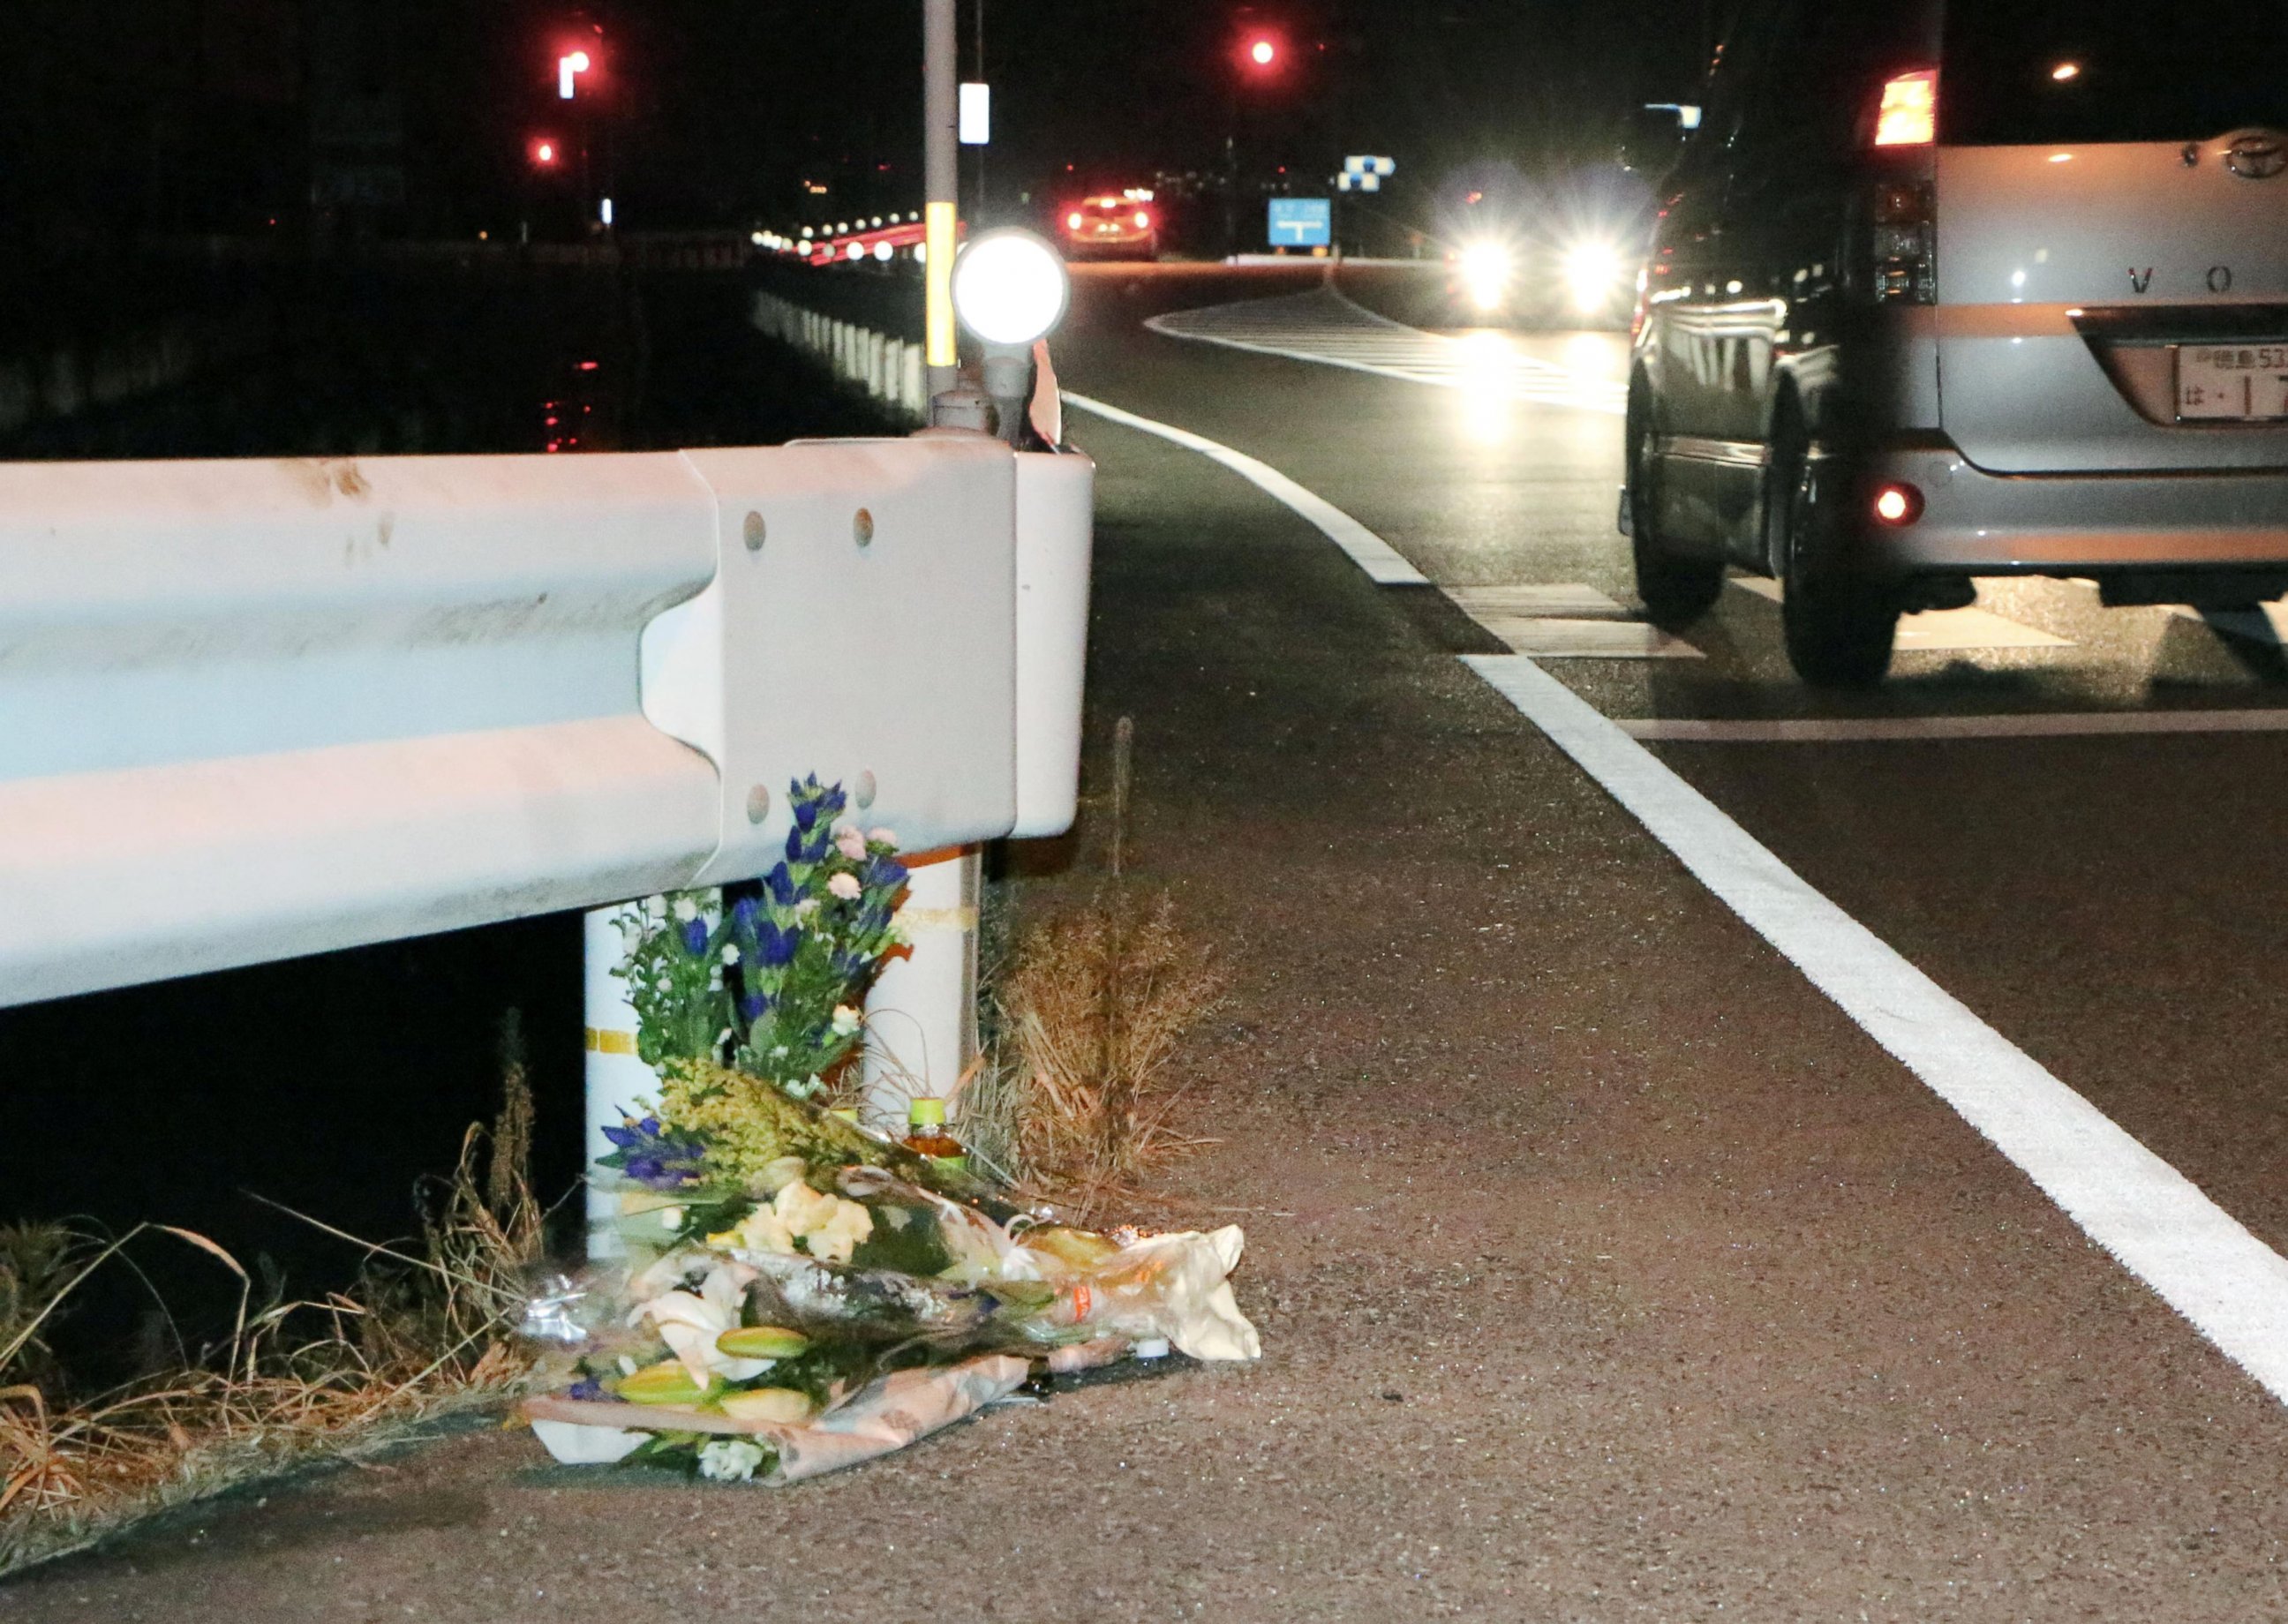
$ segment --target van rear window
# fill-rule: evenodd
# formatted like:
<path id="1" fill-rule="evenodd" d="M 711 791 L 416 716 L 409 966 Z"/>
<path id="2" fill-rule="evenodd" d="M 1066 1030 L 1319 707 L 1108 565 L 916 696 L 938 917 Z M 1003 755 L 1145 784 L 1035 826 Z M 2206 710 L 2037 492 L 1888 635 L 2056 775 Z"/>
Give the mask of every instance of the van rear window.
<path id="1" fill-rule="evenodd" d="M 2288 4 L 2281 0 L 2228 0 L 2205 5 L 2093 4 L 2092 0 L 1955 0 L 1948 8 L 1941 70 L 1940 139 L 1950 146 L 2204 140 L 2249 126 L 2288 127 Z"/>

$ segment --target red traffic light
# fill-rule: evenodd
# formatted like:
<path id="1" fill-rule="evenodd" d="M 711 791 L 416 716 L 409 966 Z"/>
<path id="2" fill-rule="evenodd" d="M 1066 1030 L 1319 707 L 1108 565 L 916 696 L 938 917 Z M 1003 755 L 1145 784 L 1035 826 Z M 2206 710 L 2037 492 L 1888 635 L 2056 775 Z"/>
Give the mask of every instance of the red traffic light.
<path id="1" fill-rule="evenodd" d="M 1275 62 L 1278 53 L 1276 43 L 1268 37 L 1257 37 L 1248 44 L 1247 58 L 1258 67 L 1268 67 Z"/>
<path id="2" fill-rule="evenodd" d="M 552 166 L 560 155 L 557 145 L 549 139 L 542 138 L 535 140 L 530 146 L 530 157 L 534 164 L 540 167 Z"/>

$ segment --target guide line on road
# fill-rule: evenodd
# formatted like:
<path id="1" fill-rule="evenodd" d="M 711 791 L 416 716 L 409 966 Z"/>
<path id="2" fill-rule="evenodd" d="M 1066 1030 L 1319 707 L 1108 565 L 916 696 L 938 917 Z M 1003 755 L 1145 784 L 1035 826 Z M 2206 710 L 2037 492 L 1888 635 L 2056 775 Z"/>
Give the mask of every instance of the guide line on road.
<path id="1" fill-rule="evenodd" d="M 1458 658 L 1586 772 L 1727 907 L 2025 1175 L 2080 1228 L 2280 1402 L 2288 1402 L 2288 1261 L 2186 1178 L 1823 894 L 1629 734 L 1629 727 L 1688 726 L 1685 718 L 1617 723 L 1522 654 L 1463 654 Z M 1350 515 L 1272 468 L 1204 437 L 1079 396 L 1065 396 L 1078 408 L 1214 457 L 1294 508 L 1361 563 L 1394 550 Z M 1950 736 L 1939 725 L 2054 725 L 2057 732 L 2128 732 L 2158 715 L 2081 716 L 1772 720 L 1728 727 L 1927 727 L 1919 736 Z M 2288 716 L 2288 711 L 2175 711 L 2183 733 L 2254 729 L 2244 716 Z"/>
<path id="2" fill-rule="evenodd" d="M 2288 1262 L 2196 1186 L 1793 871 L 1631 734 L 1524 654 L 1459 657 L 1601 785 L 1708 889 L 1863 1030 L 2014 1164 L 2073 1222 L 2277 1399 L 2288 1404 Z M 1311 521 L 1378 580 L 1427 584 L 1426 578 L 1355 519 L 1269 466 L 1208 439 L 1078 395 L 1066 395 L 1082 409 L 1196 450 L 1235 470 Z M 1869 718 L 1856 725 L 2018 724 L 2065 718 Z M 2179 712 L 2186 732 L 2252 729 L 2252 723 L 2205 725 L 2205 718 L 2288 712 Z M 2125 724 L 2091 717 L 2081 733 L 2133 732 Z M 1805 719 L 1754 724 L 1774 728 L 1847 725 Z"/>
<path id="3" fill-rule="evenodd" d="M 1895 637 L 1895 647 L 1901 652 L 1950 653 L 2006 649 L 2051 649 L 2073 647 L 2070 640 L 1974 605 L 1957 609 L 1921 611 L 1901 615 Z M 1765 576 L 1735 575 L 1728 583 L 1776 605 L 1784 599 L 1780 582 Z"/>
<path id="4" fill-rule="evenodd" d="M 1799 876 L 1614 722 L 1527 657 L 1467 654 L 1463 660 L 1604 788 L 1728 907 L 2022 1171 L 2085 1232 L 2277 1398 L 2288 1403 L 2288 1263 L 2196 1186 Z"/>
<path id="5" fill-rule="evenodd" d="M 1281 297 L 1249 300 L 1165 313 L 1145 321 L 1147 329 L 1170 337 L 1491 397 L 1620 416 L 1625 409 L 1625 384 L 1587 376 L 1521 352 L 1502 332 L 1489 330 L 1460 337 L 1415 329 L 1364 309 L 1331 289 Z"/>
<path id="6" fill-rule="evenodd" d="M 1429 585 L 1428 578 L 1386 542 L 1344 511 L 1261 461 L 1209 439 L 1076 393 L 1064 392 L 1064 401 L 1106 420 L 1170 440 L 1204 456 L 1242 476 L 1310 522 L 1339 547 L 1378 585 Z"/>
<path id="7" fill-rule="evenodd" d="M 1808 718 L 1619 718 L 1615 725 L 1632 739 L 1648 742 L 1760 743 L 1903 741 L 1953 740 L 2212 734 L 2288 732 L 2287 709 Z"/>

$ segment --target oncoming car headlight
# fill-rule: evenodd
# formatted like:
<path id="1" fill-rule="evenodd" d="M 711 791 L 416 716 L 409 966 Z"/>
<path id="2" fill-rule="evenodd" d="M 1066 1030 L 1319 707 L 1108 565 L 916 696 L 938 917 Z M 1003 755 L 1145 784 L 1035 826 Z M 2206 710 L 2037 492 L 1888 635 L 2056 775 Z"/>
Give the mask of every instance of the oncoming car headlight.
<path id="1" fill-rule="evenodd" d="M 951 293 L 956 313 L 969 330 L 989 344 L 1027 347 L 1053 330 L 1064 315 L 1070 290 L 1063 262 L 1048 243 L 1028 231 L 1008 228 L 986 232 L 963 249 L 953 267 Z"/>
<path id="2" fill-rule="evenodd" d="M 1478 242 L 1465 246 L 1458 255 L 1457 266 L 1462 285 L 1472 304 L 1482 312 L 1492 312 L 1502 308 L 1515 266 L 1514 256 L 1505 245 L 1491 242 Z"/>
<path id="3" fill-rule="evenodd" d="M 1570 302 L 1577 313 L 1591 314 L 1603 310 L 1623 286 L 1628 270 L 1619 251 L 1609 243 L 1597 242 L 1577 243 L 1567 250 L 1563 257 L 1562 273 Z"/>

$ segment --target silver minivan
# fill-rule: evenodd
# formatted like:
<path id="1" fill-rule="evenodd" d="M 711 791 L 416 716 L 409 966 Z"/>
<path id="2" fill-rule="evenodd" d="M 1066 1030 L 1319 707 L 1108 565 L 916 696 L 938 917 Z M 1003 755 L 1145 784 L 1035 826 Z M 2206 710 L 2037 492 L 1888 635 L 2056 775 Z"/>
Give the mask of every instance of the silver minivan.
<path id="1" fill-rule="evenodd" d="M 1696 127 L 1672 154 L 1639 303 L 1627 408 L 1627 483 L 1621 511 L 1648 614 L 1674 628 L 1712 605 L 1728 564 L 1780 578 L 1790 660 L 1814 684 L 1866 684 L 1883 677 L 1901 612 L 1969 603 L 1974 575 L 2093 577 L 2109 604 L 2245 605 L 2288 592 L 2288 4 L 2100 5 L 2086 0 L 1933 0 L 1865 9 L 1818 0 L 1747 0 L 1698 93 Z"/>

